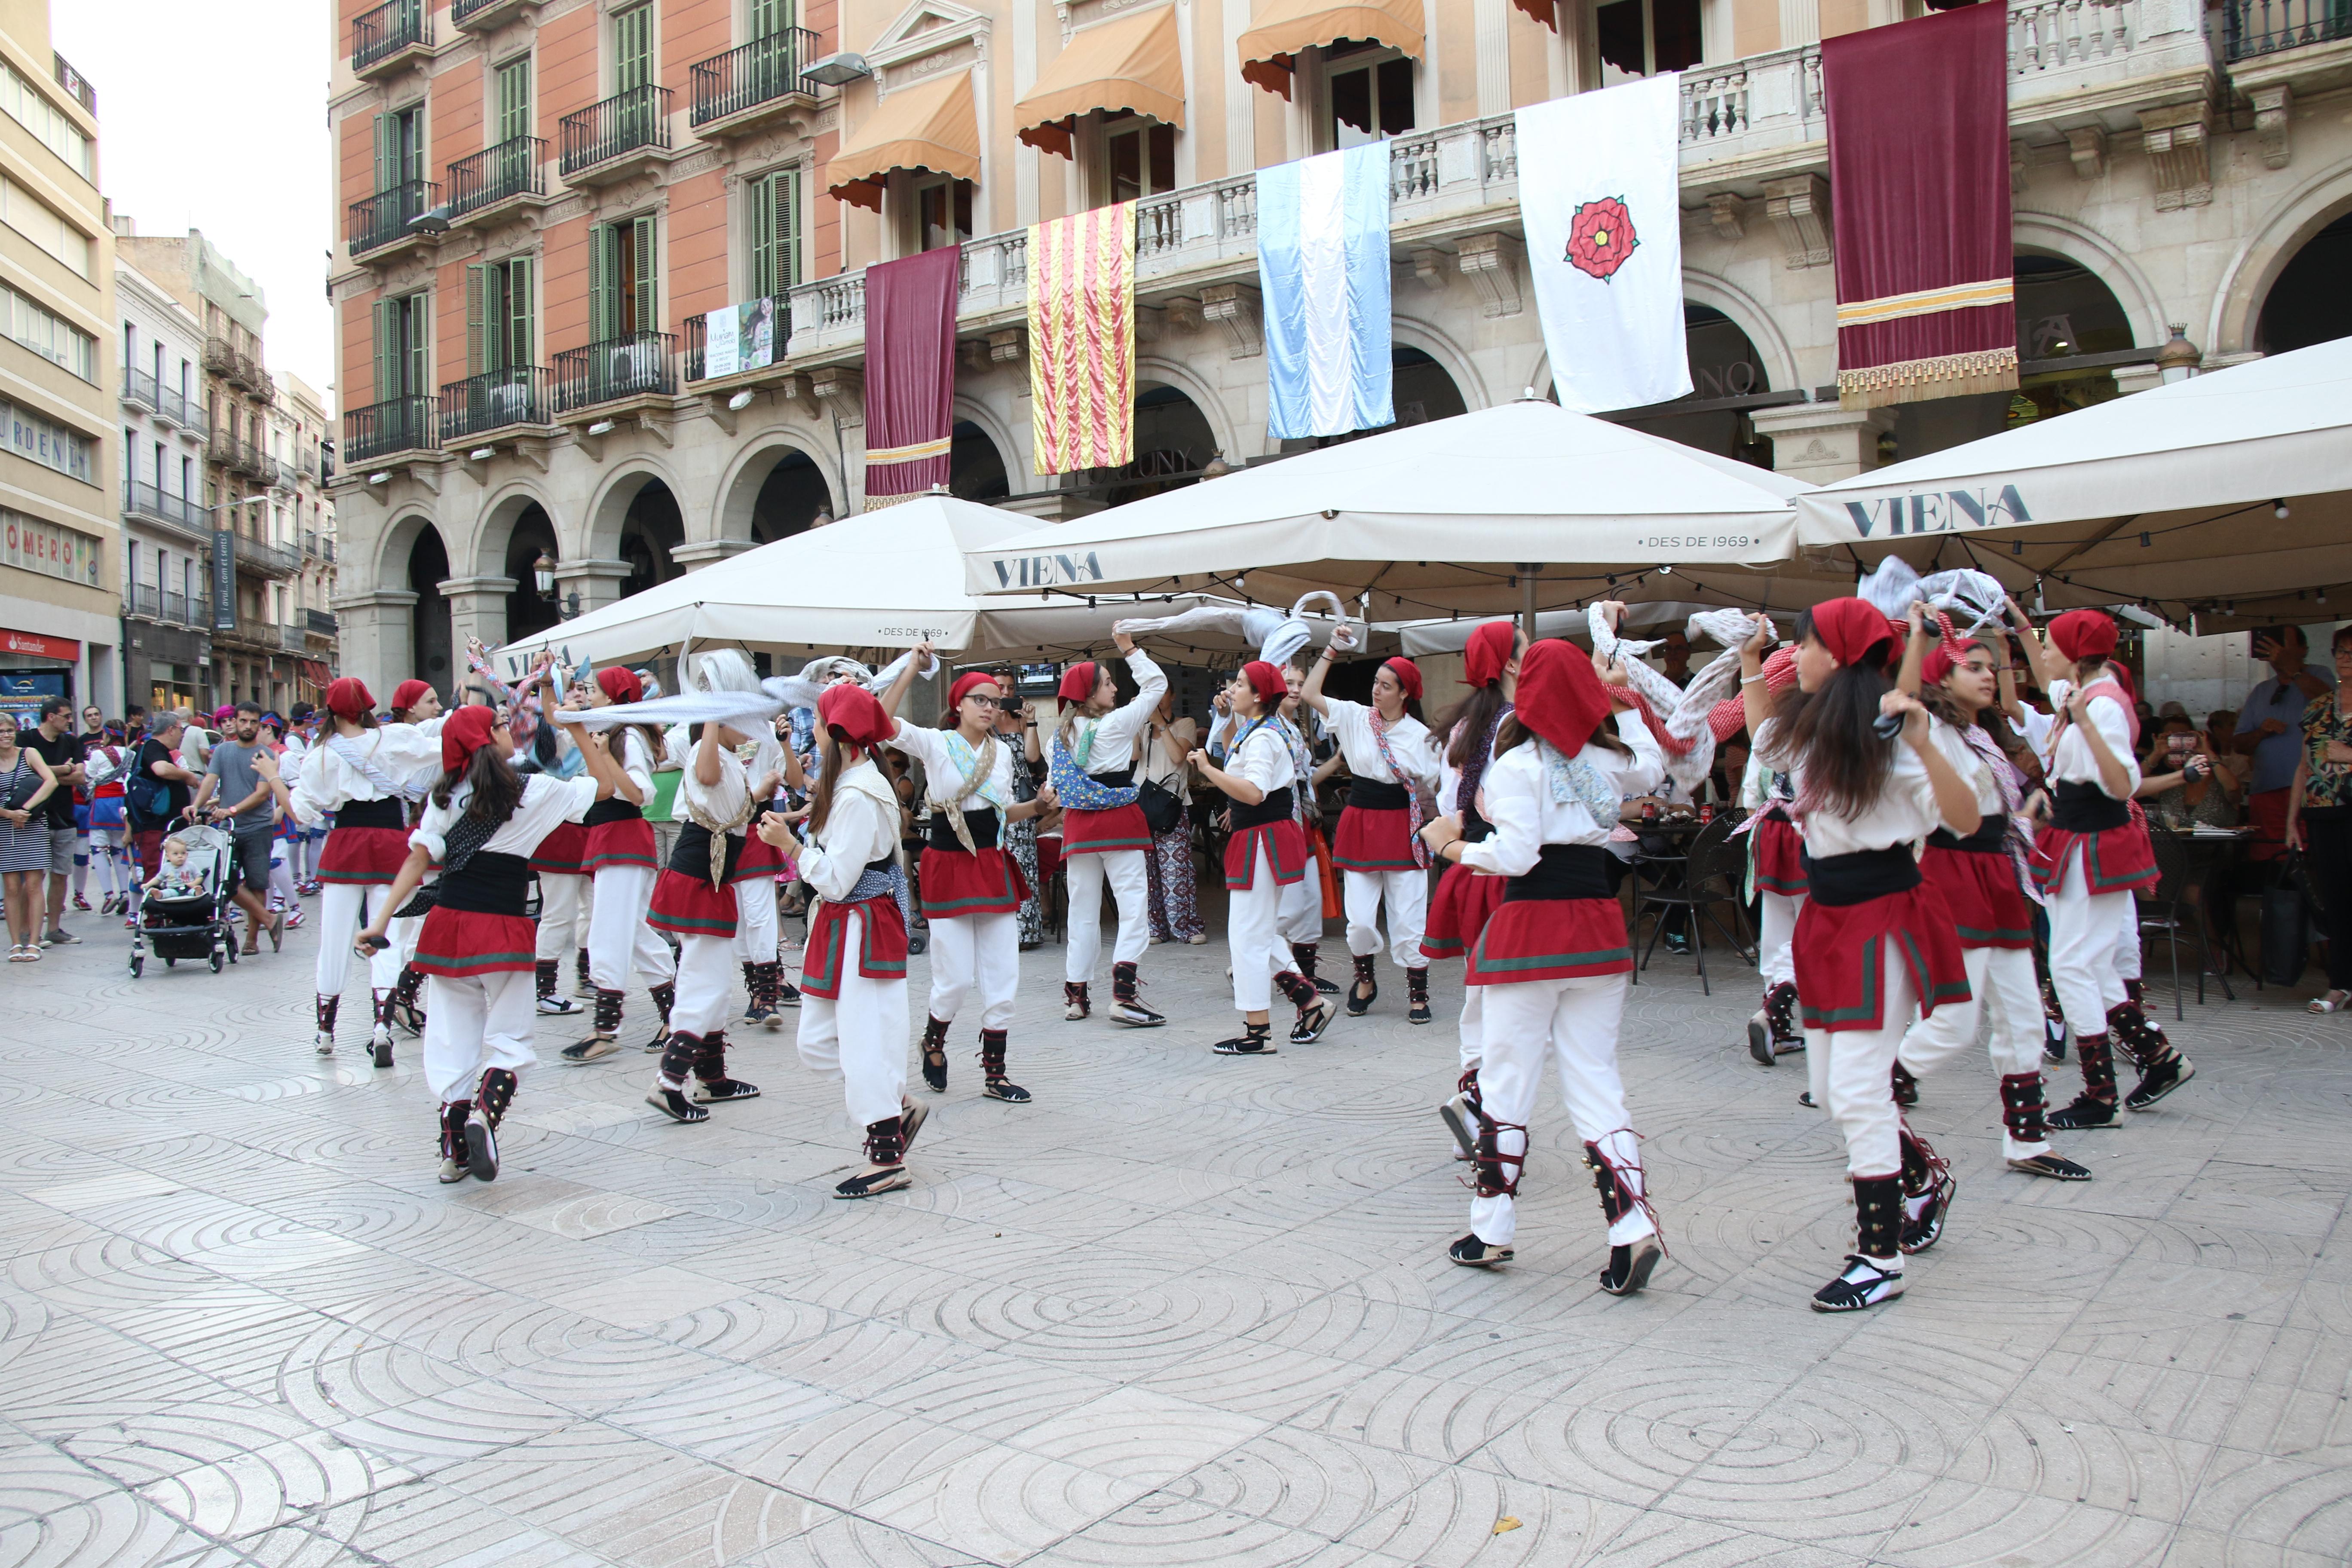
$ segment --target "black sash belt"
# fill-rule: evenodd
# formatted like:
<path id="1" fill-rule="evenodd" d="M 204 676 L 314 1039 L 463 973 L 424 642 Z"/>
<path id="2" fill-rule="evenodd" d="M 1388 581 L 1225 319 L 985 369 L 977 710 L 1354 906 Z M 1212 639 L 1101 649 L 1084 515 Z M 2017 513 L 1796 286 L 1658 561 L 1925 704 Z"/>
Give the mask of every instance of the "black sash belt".
<path id="1" fill-rule="evenodd" d="M 2008 817 L 2002 813 L 1990 813 L 1982 816 L 1977 831 L 1967 838 L 1959 837 L 1940 827 L 1929 836 L 1928 844 L 1940 848 L 1986 854 L 2005 854 Z"/>
<path id="2" fill-rule="evenodd" d="M 1132 787 L 1134 784 L 1134 766 L 1131 763 L 1127 766 L 1115 770 L 1091 773 L 1090 776 L 1102 785 L 1112 788 L 1122 788 Z"/>
<path id="3" fill-rule="evenodd" d="M 615 795 L 597 802 L 591 806 L 583 820 L 583 825 L 590 828 L 615 822 L 643 819 L 643 814 L 640 807 Z"/>
<path id="4" fill-rule="evenodd" d="M 394 798 L 368 800 L 351 800 L 338 807 L 334 815 L 336 826 L 401 830 L 407 826 L 402 802 Z"/>
<path id="5" fill-rule="evenodd" d="M 1625 869 L 1623 861 L 1601 846 L 1549 844 L 1542 846 L 1538 864 L 1526 874 L 1507 879 L 1504 902 L 1585 899 L 1613 899 Z"/>
<path id="6" fill-rule="evenodd" d="M 527 858 L 517 855 L 478 851 L 459 868 L 444 870 L 437 883 L 437 906 L 446 910 L 515 917 L 526 916 L 532 876 Z"/>
<path id="7" fill-rule="evenodd" d="M 2054 826 L 2074 834 L 2093 834 L 2126 826 L 2129 819 L 2126 804 L 2110 798 L 2096 784 L 2080 782 L 2059 782 L 2055 787 Z"/>
<path id="8" fill-rule="evenodd" d="M 709 880 L 712 836 L 709 829 L 698 824 L 689 823 L 682 826 L 675 842 L 667 868 L 700 881 Z M 723 877 L 733 877 L 746 841 L 740 837 L 730 833 L 726 837 L 723 856 Z"/>
<path id="9" fill-rule="evenodd" d="M 1906 845 L 1816 858 L 1804 852 L 1801 857 L 1807 877 L 1808 898 L 1826 907 L 1851 906 L 1909 890 L 1923 880 L 1916 860 Z"/>
<path id="10" fill-rule="evenodd" d="M 998 847 L 999 814 L 993 806 L 963 812 L 975 851 Z M 954 835 L 950 807 L 934 806 L 930 816 L 926 841 L 930 847 L 944 851 L 961 852 L 964 845 Z"/>
<path id="11" fill-rule="evenodd" d="M 1364 810 L 1408 810 L 1410 804 L 1410 795 L 1401 784 L 1360 778 L 1353 781 L 1349 788 L 1349 805 Z"/>
<path id="12" fill-rule="evenodd" d="M 1480 815 L 1474 805 L 1465 800 L 1460 805 L 1464 823 L 1463 837 L 1465 841 L 1475 844 L 1485 841 L 1492 832 L 1492 825 Z"/>
<path id="13" fill-rule="evenodd" d="M 1246 805 L 1236 800 L 1232 806 L 1231 826 L 1235 834 L 1251 827 L 1276 824 L 1292 819 L 1294 815 L 1292 786 L 1286 784 L 1277 790 L 1268 791 L 1258 805 Z"/>

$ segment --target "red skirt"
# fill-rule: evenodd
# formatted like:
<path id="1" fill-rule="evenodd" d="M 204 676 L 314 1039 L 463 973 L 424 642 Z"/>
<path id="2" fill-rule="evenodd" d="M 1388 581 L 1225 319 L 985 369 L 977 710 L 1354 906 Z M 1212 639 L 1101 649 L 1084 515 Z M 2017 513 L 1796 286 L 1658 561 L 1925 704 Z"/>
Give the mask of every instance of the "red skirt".
<path id="1" fill-rule="evenodd" d="M 1526 899 L 1500 902 L 1486 920 L 1469 956 L 1464 983 L 1468 985 L 1490 985 L 1627 973 L 1633 967 L 1624 910 L 1615 899 Z M 1488 878 L 1500 886 L 1507 879 Z"/>
<path id="2" fill-rule="evenodd" d="M 1880 989 L 1887 944 L 1892 943 L 1906 965 L 1923 1016 L 1941 1003 L 1968 1001 L 1971 994 L 1952 915 L 1932 883 L 1925 881 L 1910 889 L 1853 905 L 1829 906 L 1809 898 L 1799 916 L 1791 945 L 1796 979 L 1806 1031 L 1864 1030 L 1881 1028 L 1885 1000 Z"/>
<path id="3" fill-rule="evenodd" d="M 1421 952 L 1425 958 L 1446 959 L 1463 956 L 1476 943 L 1488 919 L 1502 903 L 1507 879 L 1481 873 L 1465 865 L 1455 863 L 1446 866 L 1429 905 Z"/>
<path id="4" fill-rule="evenodd" d="M 1790 897 L 1802 897 L 1807 891 L 1807 879 L 1801 862 L 1802 838 L 1795 825 L 1778 816 L 1759 814 L 1756 826 L 1750 830 L 1756 886 L 1761 890 Z"/>
<path id="5" fill-rule="evenodd" d="M 782 869 L 784 863 L 783 852 L 760 837 L 756 830 L 747 829 L 735 868 L 726 879 L 730 883 L 744 881 L 761 876 L 773 877 Z"/>
<path id="6" fill-rule="evenodd" d="M 821 900 L 809 927 L 801 987 L 806 995 L 828 1001 L 838 1000 L 849 914 L 853 910 L 863 913 L 856 973 L 866 979 L 905 981 L 909 946 L 904 921 L 895 900 L 887 895 L 849 904 Z"/>
<path id="7" fill-rule="evenodd" d="M 530 973 L 534 971 L 536 935 L 534 923 L 527 918 L 475 911 L 455 910 L 436 906 L 425 914 L 413 964 L 422 973 L 447 978 L 473 978 L 498 973 Z"/>
<path id="8" fill-rule="evenodd" d="M 1956 926 L 1958 942 L 1963 948 L 2030 949 L 2032 945 L 2032 912 L 2009 856 L 1946 848 L 1929 844 L 1919 864 L 1927 883 L 1941 895 Z"/>
<path id="9" fill-rule="evenodd" d="M 1264 846 L 1277 885 L 1293 885 L 1303 879 L 1309 856 L 1305 837 L 1295 819 L 1245 827 L 1229 837 L 1224 852 L 1225 886 L 1230 889 L 1248 889 L 1253 886 L 1260 845 Z"/>
<path id="10" fill-rule="evenodd" d="M 651 926 L 681 936 L 714 936 L 730 938 L 736 934 L 738 916 L 737 898 L 730 884 L 714 889 L 707 877 L 692 877 L 665 868 L 657 879 L 646 919 Z"/>
<path id="11" fill-rule="evenodd" d="M 919 860 L 919 884 L 924 913 L 932 920 L 971 915 L 996 915 L 1016 912 L 1031 890 L 1018 864 L 1001 848 L 987 848 L 970 853 L 927 846 Z"/>
<path id="12" fill-rule="evenodd" d="M 529 858 L 530 868 L 542 874 L 580 876 L 589 874 L 582 863 L 589 847 L 591 831 L 580 824 L 568 822 L 560 825 L 543 839 Z"/>
<path id="13" fill-rule="evenodd" d="M 319 863 L 318 879 L 326 883 L 378 885 L 393 883 L 409 854 L 408 832 L 397 828 L 339 826 L 330 832 Z"/>
<path id="14" fill-rule="evenodd" d="M 1343 809 L 1331 846 L 1332 862 L 1339 869 L 1369 872 L 1419 869 L 1414 858 L 1409 811 L 1402 809 L 1373 810 L 1350 805 Z"/>
<path id="15" fill-rule="evenodd" d="M 1106 811 L 1066 810 L 1064 814 L 1062 855 L 1065 860 L 1080 854 L 1109 852 L 1125 849 L 1149 850 L 1152 843 L 1149 826 L 1139 805 L 1133 804 Z"/>
<path id="16" fill-rule="evenodd" d="M 2143 821 L 2134 820 L 2123 826 L 2092 834 L 2078 834 L 2045 825 L 2038 832 L 2030 863 L 2038 885 L 2052 892 L 2061 885 L 2067 862 L 2079 845 L 2084 858 L 2084 878 L 2090 894 L 2095 895 L 2155 887 L 2161 877 L 2154 858 L 2152 840 Z"/>
<path id="17" fill-rule="evenodd" d="M 584 830 L 582 869 L 589 875 L 608 866 L 635 866 L 651 868 L 656 865 L 653 826 L 640 816 L 603 823 Z"/>

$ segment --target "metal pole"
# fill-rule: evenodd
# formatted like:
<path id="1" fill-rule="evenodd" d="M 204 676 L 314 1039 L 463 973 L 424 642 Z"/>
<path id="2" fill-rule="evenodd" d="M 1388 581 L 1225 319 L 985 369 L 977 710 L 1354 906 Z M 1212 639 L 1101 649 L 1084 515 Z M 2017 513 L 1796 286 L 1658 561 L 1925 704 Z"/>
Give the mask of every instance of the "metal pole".
<path id="1" fill-rule="evenodd" d="M 1522 563 L 1519 567 L 1523 594 L 1521 629 L 1524 637 L 1530 645 L 1536 638 L 1536 626 L 1537 574 L 1542 570 L 1542 563 Z"/>

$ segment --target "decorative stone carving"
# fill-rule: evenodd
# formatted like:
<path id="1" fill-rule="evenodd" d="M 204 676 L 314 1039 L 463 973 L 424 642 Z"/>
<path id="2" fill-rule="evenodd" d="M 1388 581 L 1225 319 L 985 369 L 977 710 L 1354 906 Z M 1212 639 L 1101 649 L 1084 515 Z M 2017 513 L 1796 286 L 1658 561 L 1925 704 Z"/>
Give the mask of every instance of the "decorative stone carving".
<path id="1" fill-rule="evenodd" d="M 1708 195 L 1706 201 L 1713 229 L 1719 237 L 1728 242 L 1737 243 L 1744 237 L 1744 212 L 1746 202 L 1737 193 L 1724 192 Z"/>
<path id="2" fill-rule="evenodd" d="M 2156 184 L 2155 205 L 2159 212 L 2210 204 L 2211 196 L 2209 142 L 2211 110 L 2209 102 L 2199 100 L 2139 110 L 2144 150 L 2149 160 Z"/>
<path id="3" fill-rule="evenodd" d="M 2070 157 L 2078 178 L 2087 181 L 2100 179 L 2105 172 L 2107 150 L 2106 132 L 2103 127 L 2095 125 L 2071 129 L 2066 133 Z"/>
<path id="4" fill-rule="evenodd" d="M 1411 253 L 1411 262 L 1414 276 L 1423 287 L 1433 292 L 1442 291 L 1446 284 L 1445 271 L 1447 257 L 1444 252 L 1432 248 L 1417 248 Z"/>
<path id="5" fill-rule="evenodd" d="M 1142 344 L 1155 343 L 1162 340 L 1168 333 L 1167 312 L 1164 309 L 1139 304 L 1135 308 L 1135 331 L 1137 342 Z"/>
<path id="6" fill-rule="evenodd" d="M 1166 321 L 1169 331 L 1181 334 L 1197 333 L 1203 329 L 1205 319 L 1203 304 L 1200 299 L 1187 296 L 1175 296 L 1165 301 Z"/>
<path id="7" fill-rule="evenodd" d="M 2022 194 L 2027 186 L 2027 168 L 2030 158 L 2030 150 L 2023 139 L 2011 139 L 2010 145 L 2010 174 L 2013 195 Z"/>
<path id="8" fill-rule="evenodd" d="M 1023 362 L 1024 351 L 1024 329 L 1010 328 L 989 333 L 986 341 L 988 360 L 993 364 L 1018 368 Z"/>
<path id="9" fill-rule="evenodd" d="M 1480 298 L 1482 316 L 1490 319 L 1516 315 L 1525 308 L 1519 282 L 1519 269 L 1526 247 L 1518 238 L 1497 232 L 1465 237 L 1456 245 L 1456 268 L 1472 284 Z"/>
<path id="10" fill-rule="evenodd" d="M 2279 170 L 2287 166 L 2291 157 L 2290 123 L 2293 112 L 2293 88 L 2287 82 L 2252 88 L 2249 96 L 2255 111 L 2254 129 L 2266 167 Z"/>
<path id="11" fill-rule="evenodd" d="M 1833 257 L 1830 204 L 1826 180 L 1815 173 L 1765 181 L 1766 211 L 1783 244 L 1788 269 L 1799 269 L 1829 264 Z"/>
<path id="12" fill-rule="evenodd" d="M 982 339 L 961 339 L 956 344 L 958 361 L 966 368 L 977 372 L 984 369 L 986 365 L 987 343 Z"/>
<path id="13" fill-rule="evenodd" d="M 543 476 L 548 472 L 550 464 L 549 439 L 541 437 L 528 437 L 516 439 L 512 446 L 513 456 L 520 461 L 534 468 Z"/>
<path id="14" fill-rule="evenodd" d="M 1238 284 L 1218 284 L 1204 288 L 1200 298 L 1202 320 L 1223 326 L 1231 342 L 1230 357 L 1235 359 L 1253 357 L 1263 352 L 1261 297 L 1257 288 Z"/>
<path id="15" fill-rule="evenodd" d="M 864 425 L 864 413 L 862 375 L 856 370 L 846 367 L 828 367 L 813 372 L 810 377 L 811 390 L 815 399 L 845 426 Z"/>

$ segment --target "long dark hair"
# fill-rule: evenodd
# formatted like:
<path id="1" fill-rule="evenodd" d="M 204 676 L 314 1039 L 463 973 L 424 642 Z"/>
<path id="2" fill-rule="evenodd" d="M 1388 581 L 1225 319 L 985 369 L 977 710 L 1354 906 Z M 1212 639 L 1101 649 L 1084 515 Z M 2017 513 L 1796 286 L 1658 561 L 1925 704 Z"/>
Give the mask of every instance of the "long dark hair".
<path id="1" fill-rule="evenodd" d="M 852 764 L 862 752 L 852 747 L 845 746 L 838 726 L 827 726 L 821 737 L 821 760 L 820 772 L 810 792 L 812 808 L 809 819 L 811 834 L 820 832 L 828 821 L 837 778 L 845 767 Z"/>
<path id="2" fill-rule="evenodd" d="M 647 772 L 657 771 L 665 758 L 667 751 L 667 740 L 661 728 L 650 721 L 622 725 L 614 732 L 613 742 L 614 760 L 617 767 L 625 764 L 625 743 L 620 737 L 631 733 L 636 733 L 646 748 Z"/>
<path id="3" fill-rule="evenodd" d="M 1504 719 L 1497 731 L 1494 748 L 1496 759 L 1536 736 L 1515 714 Z M 1595 746 L 1624 755 L 1633 755 L 1632 749 L 1616 731 L 1612 715 L 1603 715 L 1586 742 L 1588 747 Z"/>
<path id="4" fill-rule="evenodd" d="M 1874 644 L 1857 663 L 1839 667 L 1815 693 L 1790 688 L 1777 707 L 1781 756 L 1804 769 L 1803 791 L 1811 802 L 1848 819 L 1860 816 L 1876 802 L 1893 765 L 1893 742 L 1878 737 L 1874 729 L 1884 694 L 1894 687 L 1887 669 L 1893 639 Z M 1800 641 L 1814 636 L 1810 612 L 1800 618 L 1796 631 Z"/>
<path id="5" fill-rule="evenodd" d="M 525 783 L 494 744 L 487 743 L 477 749 L 463 770 L 445 771 L 431 795 L 435 805 L 446 810 L 453 793 L 461 784 L 471 787 L 464 816 L 497 826 L 508 821 L 520 803 Z"/>

